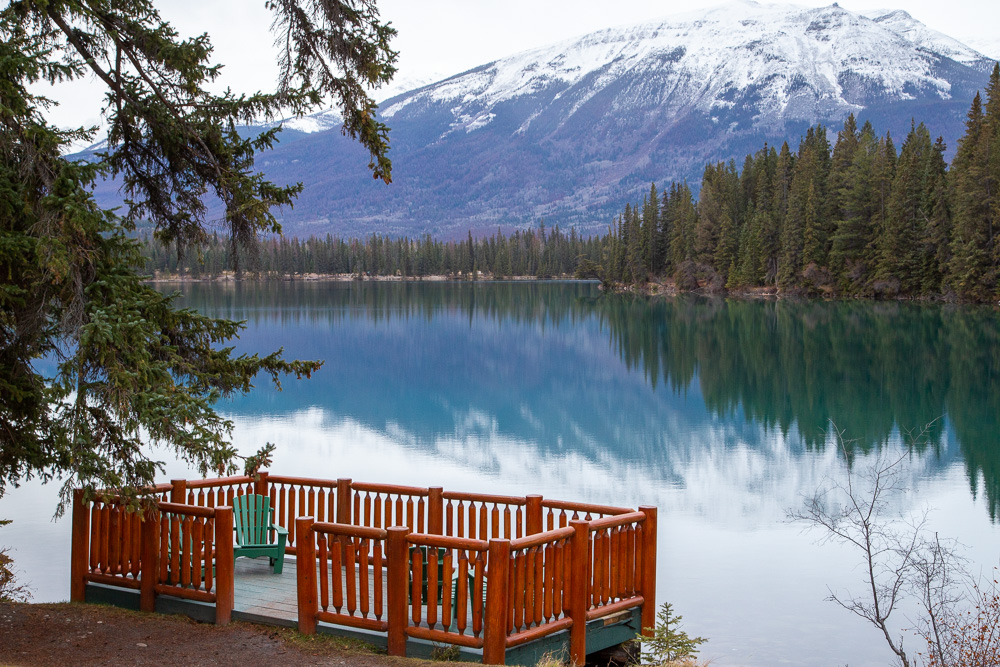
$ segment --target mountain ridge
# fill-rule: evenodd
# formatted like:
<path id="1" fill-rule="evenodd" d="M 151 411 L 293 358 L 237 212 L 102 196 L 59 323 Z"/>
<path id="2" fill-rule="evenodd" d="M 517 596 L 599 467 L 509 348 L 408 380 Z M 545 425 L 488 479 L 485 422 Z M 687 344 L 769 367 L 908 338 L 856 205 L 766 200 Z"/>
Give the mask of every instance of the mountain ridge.
<path id="1" fill-rule="evenodd" d="M 453 236 L 538 223 L 539 218 L 586 232 L 602 231 L 613 214 L 652 183 L 687 180 L 696 186 L 706 163 L 741 158 L 765 142 L 793 144 L 809 124 L 824 123 L 834 132 L 849 113 L 901 135 L 913 119 L 924 122 L 953 148 L 973 94 L 985 85 L 992 61 L 965 45 L 918 22 L 901 9 L 858 14 L 834 5 L 817 9 L 743 2 L 620 28 L 611 28 L 508 56 L 384 100 L 382 114 L 391 129 L 394 183 L 388 187 L 371 182 L 364 153 L 334 128 L 310 133 L 290 131 L 274 151 L 259 157 L 258 164 L 276 183 L 302 181 L 307 187 L 292 210 L 282 213 L 286 233 L 301 235 L 330 232 L 346 236 L 372 233 Z"/>

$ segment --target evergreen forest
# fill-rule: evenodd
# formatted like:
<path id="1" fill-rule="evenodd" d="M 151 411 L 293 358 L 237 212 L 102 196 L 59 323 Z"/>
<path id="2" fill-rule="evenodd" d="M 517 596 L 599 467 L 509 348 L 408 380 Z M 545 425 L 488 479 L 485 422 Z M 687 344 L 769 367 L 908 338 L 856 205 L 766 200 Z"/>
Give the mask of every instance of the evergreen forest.
<path id="1" fill-rule="evenodd" d="M 596 277 L 608 285 L 625 286 L 672 280 L 678 290 L 717 292 L 726 290 L 892 298 L 938 298 L 979 302 L 997 299 L 1000 265 L 1000 123 L 1000 67 L 996 65 L 983 99 L 977 92 L 950 167 L 945 160 L 946 145 L 941 138 L 933 139 L 924 124 L 914 121 L 898 149 L 890 133 L 879 134 L 869 121 L 860 126 L 852 114 L 832 141 L 824 125 L 810 126 L 794 153 L 786 141 L 780 148 L 766 145 L 745 159 L 740 169 L 733 160 L 706 165 L 697 201 L 687 183 L 672 183 L 661 193 L 653 183 L 641 203 L 628 204 L 603 236 L 588 237 L 545 226 L 461 241 L 392 238 L 375 234 L 365 240 L 268 238 L 246 265 L 265 277 L 290 277 L 307 274 L 492 277 Z M 229 239 L 212 237 L 199 255 L 181 258 L 150 241 L 144 245 L 150 271 L 196 276 L 218 276 L 232 263 Z"/>

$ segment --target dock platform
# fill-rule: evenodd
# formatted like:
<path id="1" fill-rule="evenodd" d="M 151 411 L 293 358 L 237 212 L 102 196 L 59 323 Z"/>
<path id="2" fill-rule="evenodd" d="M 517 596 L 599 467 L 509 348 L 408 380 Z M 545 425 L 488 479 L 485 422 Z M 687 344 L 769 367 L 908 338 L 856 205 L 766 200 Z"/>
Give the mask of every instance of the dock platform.
<path id="1" fill-rule="evenodd" d="M 393 654 L 429 658 L 454 645 L 461 659 L 492 664 L 533 665 L 546 653 L 582 665 L 586 656 L 627 642 L 654 624 L 656 508 L 631 509 L 525 497 L 447 492 L 441 489 L 284 477 L 264 472 L 256 478 L 235 477 L 206 480 L 175 480 L 157 487 L 156 511 L 143 515 L 127 512 L 112 499 L 84 499 L 82 492 L 75 494 L 73 518 L 72 599 L 167 613 L 181 613 L 207 622 L 226 623 L 233 619 L 359 638 Z M 283 571 L 275 574 L 267 558 L 233 558 L 233 497 L 251 493 L 269 499 L 273 524 L 288 531 Z"/>

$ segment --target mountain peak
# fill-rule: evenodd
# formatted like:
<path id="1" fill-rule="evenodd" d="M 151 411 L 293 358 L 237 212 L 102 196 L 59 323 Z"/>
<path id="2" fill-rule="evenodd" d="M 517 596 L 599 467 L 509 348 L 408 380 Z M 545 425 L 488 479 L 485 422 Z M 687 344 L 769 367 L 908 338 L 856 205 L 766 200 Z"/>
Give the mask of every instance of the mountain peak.
<path id="1" fill-rule="evenodd" d="M 815 120 L 864 108 L 873 98 L 890 96 L 908 99 L 925 94 L 942 99 L 951 98 L 951 83 L 939 73 L 941 57 L 968 65 L 982 62 L 983 55 L 921 24 L 902 10 L 879 12 L 870 17 L 834 5 L 817 8 L 739 0 L 727 4 L 658 21 L 604 30 L 503 58 L 395 100 L 383 113 L 391 118 L 413 104 L 447 104 L 454 112 L 450 130 L 475 131 L 486 127 L 497 117 L 494 107 L 539 94 L 553 102 L 571 96 L 579 102 L 564 109 L 571 115 L 602 89 L 616 86 L 622 77 L 642 74 L 674 90 L 683 89 L 686 102 L 706 113 L 732 106 L 734 91 L 752 89 L 759 102 L 759 122 L 768 123 L 782 119 Z M 647 98 L 653 103 L 662 96 L 650 89 Z M 524 122 L 514 131 L 525 132 Z"/>
<path id="2" fill-rule="evenodd" d="M 306 189 L 282 222 L 289 233 L 390 234 L 464 236 L 468 229 L 488 231 L 544 221 L 585 232 L 602 231 L 610 218 L 650 186 L 685 180 L 697 188 L 706 163 L 740 158 L 764 144 L 795 143 L 810 124 L 838 127 L 850 112 L 897 137 L 906 134 L 914 117 L 953 147 L 962 132 L 969 101 L 987 82 L 992 63 L 976 51 L 895 9 L 859 14 L 834 4 L 816 8 L 740 0 L 712 8 L 628 26 L 611 28 L 511 55 L 386 99 L 379 112 L 392 128 L 393 185 L 372 182 L 363 151 L 336 132 L 302 133 L 263 156 L 260 163 L 275 182 L 304 182 Z"/>

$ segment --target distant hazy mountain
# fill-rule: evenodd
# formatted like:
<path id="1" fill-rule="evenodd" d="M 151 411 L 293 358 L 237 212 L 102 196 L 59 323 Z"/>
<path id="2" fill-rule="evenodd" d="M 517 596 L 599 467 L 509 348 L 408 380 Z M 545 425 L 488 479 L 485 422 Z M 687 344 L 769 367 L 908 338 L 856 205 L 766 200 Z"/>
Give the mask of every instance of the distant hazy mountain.
<path id="1" fill-rule="evenodd" d="M 807 126 L 820 121 L 830 126 L 831 141 L 849 112 L 901 137 L 915 117 L 953 148 L 974 93 L 985 86 L 993 61 L 959 42 L 927 27 L 900 10 L 861 15 L 835 5 L 818 9 L 740 2 L 713 9 L 620 29 L 610 29 L 511 56 L 393 97 L 382 104 L 383 116 L 391 128 L 394 184 L 371 181 L 364 152 L 341 136 L 336 118 L 325 113 L 284 124 L 290 131 L 276 150 L 261 156 L 257 162 L 275 182 L 303 182 L 307 187 L 293 210 L 284 214 L 285 233 L 362 235 L 370 233 L 464 235 L 467 229 L 484 231 L 546 221 L 587 231 L 603 230 L 612 214 L 650 185 L 685 179 L 696 185 L 706 162 L 741 158 L 767 141 L 777 145 L 786 138 L 794 148 Z"/>

